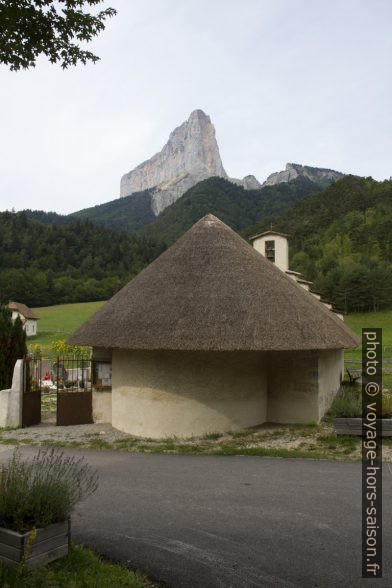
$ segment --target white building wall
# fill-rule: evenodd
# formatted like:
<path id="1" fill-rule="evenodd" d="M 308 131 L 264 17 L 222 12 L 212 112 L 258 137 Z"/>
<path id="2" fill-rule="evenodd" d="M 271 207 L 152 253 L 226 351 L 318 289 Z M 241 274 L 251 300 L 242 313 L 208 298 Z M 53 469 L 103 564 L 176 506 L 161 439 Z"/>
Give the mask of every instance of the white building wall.
<path id="1" fill-rule="evenodd" d="M 268 422 L 287 423 L 301 423 L 306 424 L 320 421 L 330 407 L 341 384 L 344 361 L 343 356 L 343 350 L 322 350 L 318 351 L 278 352 L 270 352 L 268 359 L 268 389 L 267 418 Z"/>
<path id="2" fill-rule="evenodd" d="M 93 413 L 95 422 L 110 422 L 118 429 L 134 435 L 155 438 L 171 436 L 187 437 L 239 429 L 261 424 L 266 421 L 280 423 L 308 423 L 319 422 L 329 408 L 341 382 L 343 366 L 343 350 L 253 353 L 246 352 L 164 352 L 113 350 L 112 363 L 113 368 L 112 391 L 93 391 Z M 108 350 L 94 349 L 94 358 L 109 359 Z"/>
<path id="3" fill-rule="evenodd" d="M 99 423 L 112 423 L 112 391 L 108 390 L 95 390 L 93 387 L 92 398 L 93 421 Z M 112 350 L 107 348 L 102 348 L 94 347 L 92 351 L 92 360 L 97 361 L 112 362 Z"/>
<path id="4" fill-rule="evenodd" d="M 318 390 L 318 351 L 289 351 L 285 352 L 268 352 L 268 389 L 267 418 L 268 422 L 285 423 L 310 423 L 319 421 Z"/>
<path id="5" fill-rule="evenodd" d="M 288 240 L 284 236 L 271 234 L 260 237 L 253 240 L 253 247 L 260 253 L 265 256 L 265 247 L 266 241 L 275 241 L 275 263 L 281 270 L 286 272 L 289 268 L 289 263 Z"/>
<path id="6" fill-rule="evenodd" d="M 99 423 L 112 423 L 112 391 L 99 391 L 93 389 L 92 396 L 92 401 L 93 421 Z"/>
<path id="7" fill-rule="evenodd" d="M 24 326 L 26 333 L 27 336 L 33 336 L 37 334 L 37 320 L 29 319 L 28 319 L 25 324 Z"/>
<path id="8" fill-rule="evenodd" d="M 334 399 L 336 394 L 340 387 L 343 375 L 344 363 L 344 350 L 323 350 L 319 352 L 319 364 L 318 368 L 319 378 L 319 420 L 323 417 L 330 407 Z"/>
<path id="9" fill-rule="evenodd" d="M 37 325 L 38 321 L 35 319 L 28 319 L 26 320 L 23 315 L 22 315 L 17 311 L 13 310 L 11 316 L 12 321 L 14 321 L 18 316 L 21 320 L 27 337 L 31 336 L 35 336 L 37 333 Z"/>
<path id="10" fill-rule="evenodd" d="M 171 436 L 185 437 L 239 429 L 263 423 L 266 419 L 267 393 L 265 354 L 248 352 L 165 352 L 113 350 L 112 415 L 112 426 L 131 434 L 156 438 Z"/>
<path id="11" fill-rule="evenodd" d="M 17 360 L 14 369 L 11 389 L 0 390 L 0 427 L 18 427 L 22 426 L 22 411 L 23 389 L 23 360 Z"/>

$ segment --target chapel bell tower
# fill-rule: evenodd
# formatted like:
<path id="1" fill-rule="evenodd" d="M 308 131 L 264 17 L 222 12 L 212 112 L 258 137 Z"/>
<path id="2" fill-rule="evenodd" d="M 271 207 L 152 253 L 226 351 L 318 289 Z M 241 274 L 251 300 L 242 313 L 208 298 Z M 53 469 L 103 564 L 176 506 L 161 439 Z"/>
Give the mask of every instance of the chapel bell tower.
<path id="1" fill-rule="evenodd" d="M 258 234 L 250 238 L 254 248 L 285 273 L 289 270 L 288 239 L 288 235 L 283 233 L 277 232 L 272 230 L 268 230 L 260 234 Z"/>

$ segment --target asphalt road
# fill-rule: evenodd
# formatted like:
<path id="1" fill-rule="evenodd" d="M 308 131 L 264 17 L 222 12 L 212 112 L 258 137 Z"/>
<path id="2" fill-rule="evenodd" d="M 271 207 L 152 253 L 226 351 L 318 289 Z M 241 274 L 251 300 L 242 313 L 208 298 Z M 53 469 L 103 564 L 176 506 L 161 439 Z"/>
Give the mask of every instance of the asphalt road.
<path id="1" fill-rule="evenodd" d="M 71 450 L 73 454 L 84 453 L 90 463 L 100 471 L 100 487 L 98 492 L 81 504 L 73 519 L 73 539 L 93 548 L 105 556 L 146 572 L 152 579 L 165 583 L 174 588 L 256 587 L 323 587 L 392 586 L 392 475 L 388 465 L 384 466 L 383 492 L 384 556 L 384 578 L 380 580 L 361 580 L 361 464 L 355 463 L 266 458 L 134 454 L 126 453 Z M 0 454 L 1 462 L 7 457 L 8 451 Z M 26 454 L 35 450 L 26 447 Z"/>

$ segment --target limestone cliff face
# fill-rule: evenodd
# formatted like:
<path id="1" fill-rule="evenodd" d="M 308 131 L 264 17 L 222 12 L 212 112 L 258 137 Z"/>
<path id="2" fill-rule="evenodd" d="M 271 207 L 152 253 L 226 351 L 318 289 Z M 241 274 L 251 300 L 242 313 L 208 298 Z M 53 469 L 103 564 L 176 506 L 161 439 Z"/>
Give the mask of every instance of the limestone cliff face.
<path id="1" fill-rule="evenodd" d="M 232 178 L 228 178 L 231 182 L 241 186 L 246 190 L 253 190 L 261 188 L 261 184 L 260 183 L 254 175 L 247 175 L 242 179 Z"/>
<path id="2" fill-rule="evenodd" d="M 202 180 L 214 176 L 227 177 L 220 157 L 218 145 L 215 136 L 215 130 L 209 116 L 200 110 L 196 110 L 191 113 L 189 119 L 171 133 L 168 141 L 161 151 L 122 177 L 121 182 L 120 196 L 125 196 L 148 189 L 154 188 L 154 193 L 152 197 L 152 206 L 154 214 L 159 214 L 163 209 L 174 202 L 191 187 Z"/>
<path id="3" fill-rule="evenodd" d="M 300 176 L 306 177 L 312 181 L 321 184 L 324 182 L 336 181 L 345 175 L 341 173 L 330 169 L 312 167 L 291 163 L 287 163 L 284 171 L 276 172 L 270 175 L 262 185 L 263 187 L 292 181 Z"/>
<path id="4" fill-rule="evenodd" d="M 218 146 L 215 135 L 215 129 L 210 118 L 203 111 L 198 109 L 192 112 L 188 120 L 178 127 L 170 134 L 169 139 L 161 151 L 126 174 L 121 179 L 120 196 L 122 197 L 146 190 L 152 190 L 151 203 L 152 212 L 157 215 L 170 205 L 176 201 L 189 189 L 201 181 L 214 176 L 222 177 L 250 191 L 268 186 L 291 181 L 300 176 L 306 177 L 321 185 L 340 179 L 344 174 L 328 169 L 317 168 L 288 163 L 285 170 L 271 174 L 263 184 L 259 183 L 255 176 L 251 175 L 246 176 L 242 179 L 231 178 L 227 176 L 221 160 Z"/>

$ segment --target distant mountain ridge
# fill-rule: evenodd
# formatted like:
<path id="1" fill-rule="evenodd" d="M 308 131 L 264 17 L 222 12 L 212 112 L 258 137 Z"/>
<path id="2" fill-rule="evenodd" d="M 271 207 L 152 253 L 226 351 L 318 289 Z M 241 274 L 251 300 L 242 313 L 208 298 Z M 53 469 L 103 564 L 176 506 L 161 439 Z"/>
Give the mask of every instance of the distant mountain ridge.
<path id="1" fill-rule="evenodd" d="M 151 207 L 154 214 L 158 215 L 168 206 L 180 198 L 187 190 L 201 181 L 210 177 L 220 177 L 229 179 L 222 163 L 215 134 L 215 128 L 211 121 L 210 117 L 198 108 L 192 112 L 187 120 L 171 132 L 168 140 L 160 152 L 122 176 L 120 184 L 120 197 L 125 197 L 146 190 L 151 190 Z M 260 184 L 254 176 L 247 176 L 242 180 L 236 179 L 230 180 L 247 189 L 259 188 Z"/>
<path id="2" fill-rule="evenodd" d="M 178 200 L 186 191 L 198 183 L 211 177 L 221 177 L 248 190 L 256 190 L 265 186 L 289 182 L 301 176 L 305 177 L 325 187 L 329 183 L 343 177 L 341 173 L 333 170 L 303 166 L 298 164 L 288 163 L 285 170 L 270 175 L 262 185 L 252 173 L 242 179 L 232 178 L 228 176 L 222 163 L 215 134 L 215 129 L 210 117 L 198 108 L 190 114 L 189 119 L 172 131 L 167 142 L 160 152 L 122 176 L 120 184 L 120 197 L 125 197 L 146 190 L 151 190 L 151 210 L 157 217 L 165 208 Z"/>
<path id="3" fill-rule="evenodd" d="M 304 177 L 319 184 L 320 186 L 325 187 L 331 183 L 344 177 L 345 174 L 330 169 L 307 166 L 287 162 L 285 170 L 270 174 L 262 185 L 262 187 L 274 185 L 281 183 L 285 183 L 290 182 L 299 177 Z"/>
<path id="4" fill-rule="evenodd" d="M 245 189 L 241 186 L 221 177 L 212 177 L 200 182 L 191 188 L 180 198 L 156 217 L 151 210 L 152 190 L 147 190 L 66 215 L 59 215 L 53 212 L 34 211 L 28 210 L 24 211 L 28 217 L 47 225 L 61 225 L 87 221 L 106 228 L 133 233 L 140 233 L 152 236 L 160 241 L 171 242 L 200 218 L 210 211 L 235 228 L 239 229 L 246 225 L 256 223 L 264 214 L 273 214 L 283 211 L 295 201 L 305 198 L 321 189 L 318 184 L 300 176 L 289 183 L 284 183 L 255 190 Z"/>
<path id="5" fill-rule="evenodd" d="M 172 243 L 182 234 L 207 213 L 211 213 L 236 230 L 241 230 L 245 227 L 254 224 L 254 219 L 261 219 L 267 216 L 281 213 L 289 209 L 297 201 L 305 201 L 313 194 L 318 192 L 321 188 L 315 183 L 306 178 L 300 177 L 289 183 L 285 183 L 256 190 L 247 190 L 223 178 L 215 177 L 203 181 L 192 187 L 178 200 L 162 212 L 154 221 L 143 228 L 141 233 L 160 242 L 164 242 L 168 245 Z"/>
<path id="6" fill-rule="evenodd" d="M 256 205 L 261 198 L 259 191 L 285 184 L 289 184 L 301 179 L 305 181 L 306 189 L 302 197 L 308 196 L 309 181 L 312 185 L 312 191 L 317 191 L 342 178 L 345 174 L 326 168 L 319 168 L 291 163 L 287 163 L 285 170 L 273 173 L 261 184 L 255 176 L 250 174 L 241 179 L 229 177 L 223 167 L 215 134 L 215 129 L 210 118 L 201 109 L 192 112 L 188 120 L 183 123 L 170 134 L 169 139 L 161 151 L 122 177 L 121 181 L 120 198 L 66 215 L 59 215 L 54 212 L 46 213 L 42 211 L 25 211 L 28 216 L 45 224 L 66 224 L 83 220 L 89 220 L 93 223 L 117 230 L 136 232 L 150 225 L 159 226 L 161 232 L 163 221 L 155 222 L 165 210 L 183 198 L 189 190 L 208 179 L 219 178 L 228 182 L 237 189 L 247 206 L 253 206 L 244 192 L 250 192 L 256 199 Z M 209 193 L 208 200 L 211 210 L 203 210 L 203 215 L 215 209 L 213 194 Z M 175 222 L 172 215 L 162 217 L 169 222 Z M 164 233 L 173 234 L 169 225 Z M 200 192 L 196 189 L 191 199 Z M 243 212 L 239 211 L 239 222 Z M 301 197 L 296 188 L 294 192 Z M 281 204 L 281 193 L 278 200 Z M 186 201 L 189 207 L 189 197 Z"/>
<path id="7" fill-rule="evenodd" d="M 180 226 L 172 212 L 161 217 L 165 210 L 182 200 L 193 210 L 199 209 L 201 216 L 215 210 L 218 215 L 222 205 L 218 198 L 216 203 L 210 186 L 219 186 L 219 198 L 222 196 L 221 184 L 213 183 L 203 184 L 202 194 L 210 208 L 200 207 L 192 200 L 200 198 L 200 189 L 187 194 L 202 182 L 219 178 L 231 184 L 232 188 L 226 187 L 226 192 L 231 194 L 232 200 L 228 203 L 229 209 L 236 208 L 238 216 L 237 225 L 241 226 L 242 219 L 246 216 L 250 222 L 257 222 L 257 217 L 247 217 L 249 210 L 256 210 L 263 197 L 261 191 L 296 182 L 294 190 L 276 190 L 278 200 L 275 209 L 272 201 L 273 193 L 264 194 L 270 205 L 263 211 L 268 214 L 284 206 L 285 195 L 291 198 L 294 193 L 296 198 L 307 197 L 310 192 L 315 192 L 344 177 L 342 173 L 326 168 L 319 168 L 291 163 L 287 164 L 285 170 L 273 173 L 261 184 L 254 175 L 248 175 L 241 179 L 229 177 L 223 167 L 215 134 L 215 129 L 210 118 L 201 109 L 192 112 L 188 120 L 183 123 L 170 134 L 169 139 L 161 151 L 121 178 L 121 197 L 105 203 L 77 211 L 67 215 L 59 215 L 55 212 L 45 213 L 41 211 L 26 211 L 26 215 L 45 224 L 62 225 L 85 220 L 113 229 L 129 232 L 142 231 L 146 226 L 149 233 L 155 228 L 170 238 L 178 233 L 170 226 Z M 183 220 L 186 216 L 184 203 L 174 209 Z M 238 199 L 242 199 L 242 205 L 237 207 Z M 236 219 L 232 218 L 229 211 L 230 220 L 236 224 Z M 190 214 L 194 222 L 199 219 Z M 227 212 L 223 209 L 223 221 Z M 164 222 L 170 223 L 167 227 L 163 227 Z"/>

